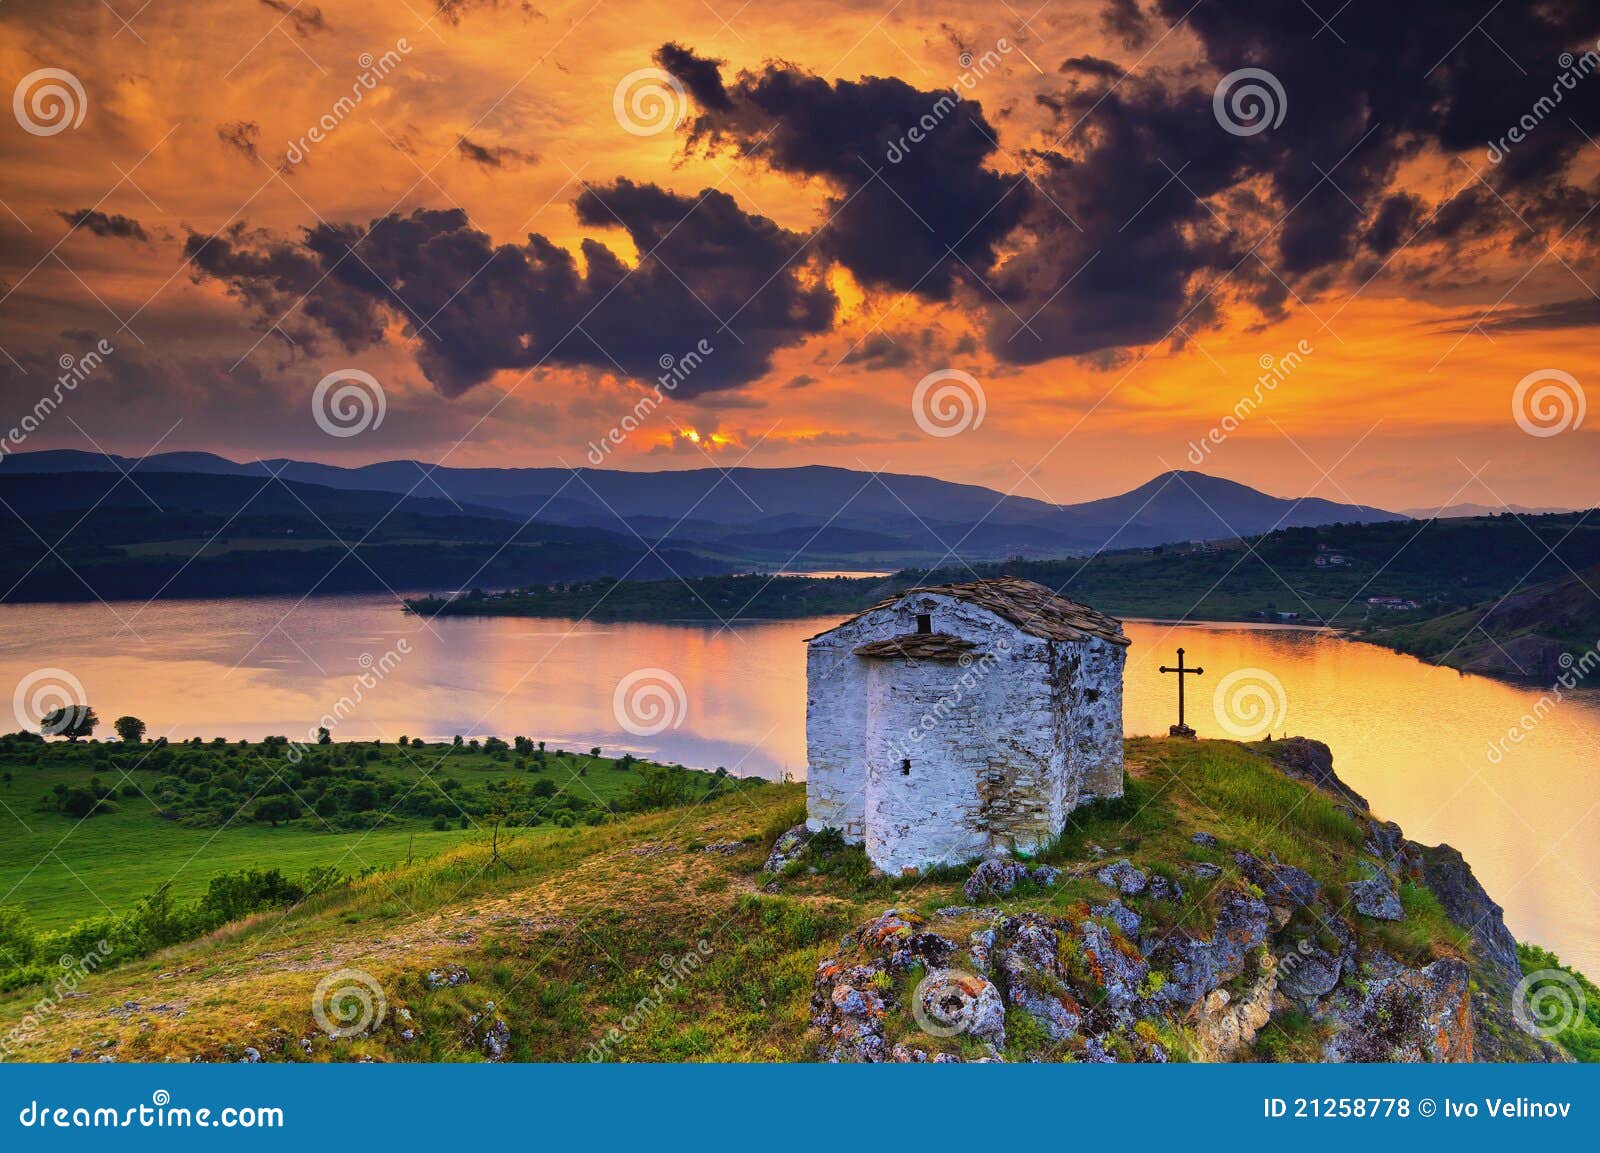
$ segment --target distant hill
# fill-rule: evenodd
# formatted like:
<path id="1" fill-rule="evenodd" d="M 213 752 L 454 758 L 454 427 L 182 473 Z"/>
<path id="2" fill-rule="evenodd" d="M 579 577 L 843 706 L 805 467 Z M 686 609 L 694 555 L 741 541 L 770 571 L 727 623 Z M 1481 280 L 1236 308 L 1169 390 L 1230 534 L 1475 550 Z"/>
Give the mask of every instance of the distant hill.
<path id="1" fill-rule="evenodd" d="M 1466 672 L 1555 680 L 1593 649 L 1600 635 L 1600 564 L 1578 572 L 1416 624 L 1370 630 L 1363 638 Z"/>
<path id="2" fill-rule="evenodd" d="M 1475 503 L 1460 503 L 1436 508 L 1422 507 L 1401 510 L 1405 516 L 1420 520 L 1491 516 L 1512 513 L 1518 515 L 1540 515 L 1575 511 L 1565 507 L 1536 507 L 1512 504 L 1500 506 Z"/>
<path id="3" fill-rule="evenodd" d="M 338 489 L 259 476 L 140 471 L 135 478 L 90 471 L 33 474 L 0 468 L 0 602 L 101 600 L 459 589 L 625 576 L 656 580 L 678 574 L 693 577 L 728 571 L 729 565 L 683 549 L 652 549 L 630 534 L 583 526 L 542 524 L 498 510 L 434 497 L 399 497 L 396 493 Z"/>
<path id="4" fill-rule="evenodd" d="M 0 468 L 4 474 L 110 472 L 120 466 L 140 478 L 168 472 L 248 477 L 280 475 L 284 480 L 334 489 L 405 494 L 414 499 L 442 501 L 477 513 L 606 530 L 757 566 L 872 567 L 1093 553 L 1098 550 L 1253 535 L 1277 528 L 1405 520 L 1401 513 L 1313 498 L 1278 498 L 1233 481 L 1189 471 L 1167 472 L 1122 495 L 1063 505 L 928 477 L 817 466 L 642 472 L 602 469 L 517 468 L 513 469 L 438 468 L 416 461 L 388 462 L 353 468 L 286 460 L 238 463 L 199 453 L 160 454 L 140 461 L 65 450 L 11 455 Z"/>

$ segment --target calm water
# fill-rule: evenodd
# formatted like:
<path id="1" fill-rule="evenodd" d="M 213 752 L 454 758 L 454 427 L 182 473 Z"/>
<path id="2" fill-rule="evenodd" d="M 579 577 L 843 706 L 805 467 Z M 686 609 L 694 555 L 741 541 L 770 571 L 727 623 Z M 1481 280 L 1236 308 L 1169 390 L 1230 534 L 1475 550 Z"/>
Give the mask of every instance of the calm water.
<path id="1" fill-rule="evenodd" d="M 0 606 L 0 690 L 46 667 L 71 673 L 105 722 L 126 712 L 146 719 L 151 737 L 302 735 L 343 696 L 359 700 L 335 728 L 338 738 L 524 734 L 569 747 L 627 750 L 693 765 L 773 776 L 804 774 L 804 638 L 833 623 L 832 619 L 744 625 L 733 631 L 695 625 L 599 624 L 512 618 L 419 621 L 382 596 L 295 601 L 275 598 L 114 606 L 72 605 Z M 1267 717 L 1274 732 L 1312 735 L 1331 744 L 1340 775 L 1416 840 L 1451 842 L 1464 852 L 1520 937 L 1547 944 L 1594 975 L 1600 972 L 1600 690 L 1572 692 L 1495 762 L 1488 751 L 1532 710 L 1542 691 L 1432 668 L 1388 651 L 1303 630 L 1131 623 L 1125 721 L 1130 734 L 1163 733 L 1175 714 L 1175 678 L 1155 672 L 1181 643 L 1206 675 L 1190 682 L 1188 719 L 1202 736 L 1256 735 Z M 646 737 L 626 731 L 612 705 L 619 681 L 640 669 L 664 670 L 682 686 L 681 724 Z M 680 716 L 673 682 L 651 673 L 641 688 L 664 683 L 668 716 Z M 635 729 L 651 727 L 652 715 L 627 715 Z M 1226 683 L 1229 696 L 1219 713 L 1213 693 Z M 1248 670 L 1269 670 L 1276 686 Z M 353 689 L 364 670 L 372 685 Z"/>

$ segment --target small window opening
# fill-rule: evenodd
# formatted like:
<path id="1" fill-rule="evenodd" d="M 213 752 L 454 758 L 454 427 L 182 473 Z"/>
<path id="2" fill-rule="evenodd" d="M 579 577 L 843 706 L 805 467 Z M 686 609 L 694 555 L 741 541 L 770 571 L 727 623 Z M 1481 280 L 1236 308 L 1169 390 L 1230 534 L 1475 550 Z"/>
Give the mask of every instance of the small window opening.
<path id="1" fill-rule="evenodd" d="M 902 775 L 906 775 L 909 776 L 911 772 L 911 760 L 907 758 L 902 761 L 901 769 Z"/>
<path id="2" fill-rule="evenodd" d="M 916 621 L 917 626 L 916 630 L 918 634 L 931 634 L 932 630 L 931 619 L 931 614 L 917 614 Z"/>

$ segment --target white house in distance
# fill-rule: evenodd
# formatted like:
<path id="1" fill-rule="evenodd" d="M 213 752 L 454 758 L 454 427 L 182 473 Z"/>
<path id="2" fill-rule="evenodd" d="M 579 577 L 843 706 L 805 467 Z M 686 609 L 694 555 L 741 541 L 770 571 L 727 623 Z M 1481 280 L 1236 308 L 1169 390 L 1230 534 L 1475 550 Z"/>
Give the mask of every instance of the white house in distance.
<path id="1" fill-rule="evenodd" d="M 1008 577 L 911 589 L 874 606 L 807 641 L 808 828 L 838 828 L 849 843 L 864 843 L 871 861 L 892 875 L 979 857 L 992 850 L 1035 851 L 1060 833 L 1071 810 L 1094 799 L 1121 796 L 1123 789 L 1122 679 L 1127 645 L 1121 622 L 1027 580 Z"/>

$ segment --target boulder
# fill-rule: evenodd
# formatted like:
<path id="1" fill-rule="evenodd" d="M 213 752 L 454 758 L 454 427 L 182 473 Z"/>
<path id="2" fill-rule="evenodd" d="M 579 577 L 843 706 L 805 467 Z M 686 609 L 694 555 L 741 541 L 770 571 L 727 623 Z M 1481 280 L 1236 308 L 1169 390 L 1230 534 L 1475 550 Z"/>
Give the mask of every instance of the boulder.
<path id="1" fill-rule="evenodd" d="M 1269 913 L 1265 901 L 1237 890 L 1223 894 L 1217 920 L 1209 940 L 1179 930 L 1155 942 L 1148 959 L 1152 967 L 1164 973 L 1165 981 L 1158 995 L 1159 999 L 1185 1006 L 1199 1002 L 1207 993 L 1243 973 L 1248 955 L 1259 950 L 1266 941 L 1269 927 Z"/>
<path id="2" fill-rule="evenodd" d="M 1149 882 L 1149 876 L 1134 866 L 1125 858 L 1102 867 L 1095 875 L 1100 882 L 1119 891 L 1122 895 L 1137 895 L 1144 892 Z"/>
<path id="3" fill-rule="evenodd" d="M 1105 926 L 1091 920 L 1085 920 L 1078 928 L 1078 935 L 1085 960 L 1102 989 L 1104 1006 L 1114 1013 L 1119 1013 L 1132 1007 L 1141 997 L 1140 990 L 1150 971 L 1149 964 L 1139 951 Z"/>
<path id="4" fill-rule="evenodd" d="M 1028 868 L 1019 861 L 1001 857 L 991 857 L 980 863 L 965 883 L 964 891 L 968 899 L 976 901 L 1011 892 L 1017 884 L 1031 876 Z"/>
<path id="5" fill-rule="evenodd" d="M 780 834 L 774 843 L 763 865 L 763 872 L 776 874 L 791 862 L 798 859 L 804 852 L 814 834 L 807 827 L 805 823 L 800 823 Z"/>
<path id="6" fill-rule="evenodd" d="M 963 1033 L 1001 1048 L 1005 1043 L 1005 1006 L 995 985 L 983 977 L 957 970 L 933 968 L 918 984 L 911 997 L 913 1015 L 919 1027 L 931 1036 L 942 1037 Z"/>
<path id="7" fill-rule="evenodd" d="M 1405 917 L 1404 909 L 1392 883 L 1387 874 L 1378 873 L 1368 879 L 1353 883 L 1349 887 L 1351 902 L 1360 914 L 1376 919 L 1390 921 L 1400 921 Z"/>
<path id="8" fill-rule="evenodd" d="M 877 959 L 862 965 L 849 965 L 831 957 L 818 966 L 811 1005 L 811 1022 L 822 1034 L 821 1057 L 830 1062 L 882 1062 L 890 1055 L 884 1032 L 884 1017 L 890 1004 L 875 986 L 882 983 L 880 975 L 887 973 L 885 963 Z"/>
<path id="9" fill-rule="evenodd" d="M 1110 920 L 1125 936 L 1132 938 L 1136 936 L 1142 924 L 1140 915 L 1128 908 L 1118 899 L 1114 898 L 1106 903 L 1092 907 L 1090 911 L 1093 916 Z"/>
<path id="10" fill-rule="evenodd" d="M 1300 947 L 1290 952 L 1277 962 L 1277 989 L 1286 996 L 1305 1002 L 1314 1001 L 1332 991 L 1338 983 L 1342 969 L 1341 959 L 1318 946 L 1303 941 Z"/>
<path id="11" fill-rule="evenodd" d="M 1235 862 L 1245 876 L 1260 888 L 1269 904 L 1291 906 L 1309 906 L 1315 902 L 1320 891 L 1320 885 L 1310 874 L 1299 868 L 1274 862 L 1264 862 L 1248 853 L 1239 852 L 1234 855 Z"/>
<path id="12" fill-rule="evenodd" d="M 1193 834 L 1190 839 L 1192 843 L 1204 847 L 1216 847 L 1218 844 L 1218 839 L 1211 833 L 1204 831 L 1200 831 Z"/>
<path id="13" fill-rule="evenodd" d="M 1034 913 L 1005 919 L 1000 928 L 999 939 L 1004 945 L 995 951 L 995 961 L 1009 1005 L 1034 1019 L 1052 1041 L 1062 1041 L 1076 1036 L 1084 1018 L 1084 1009 L 1068 985 L 1059 958 L 1060 942 L 1059 931 L 1049 920 Z"/>
<path id="14" fill-rule="evenodd" d="M 1152 874 L 1145 895 L 1151 899 L 1175 902 L 1182 900 L 1184 895 L 1182 888 L 1178 883 L 1160 874 Z"/>
<path id="15" fill-rule="evenodd" d="M 1257 1034 L 1271 1019 L 1272 1006 L 1279 979 L 1277 965 L 1264 964 L 1255 982 L 1236 1000 L 1224 989 L 1215 989 L 1206 996 L 1195 1023 L 1194 1036 L 1199 1059 L 1209 1062 L 1229 1061 L 1253 1043 Z"/>

